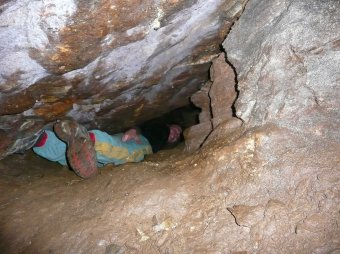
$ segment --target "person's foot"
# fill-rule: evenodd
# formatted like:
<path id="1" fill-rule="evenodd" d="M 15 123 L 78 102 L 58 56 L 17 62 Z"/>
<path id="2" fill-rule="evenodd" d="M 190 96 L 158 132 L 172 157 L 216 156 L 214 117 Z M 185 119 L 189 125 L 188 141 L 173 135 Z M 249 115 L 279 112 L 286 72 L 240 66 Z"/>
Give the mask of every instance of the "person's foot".
<path id="1" fill-rule="evenodd" d="M 16 153 L 22 153 L 29 149 L 33 147 L 43 132 L 43 127 L 45 123 L 43 120 L 35 117 L 26 117 L 28 118 L 23 118 L 12 124 L 12 126 L 8 126 L 0 129 L 0 159 L 2 159 L 9 155 Z"/>
<path id="2" fill-rule="evenodd" d="M 72 120 L 62 120 L 54 123 L 54 130 L 59 138 L 67 143 L 67 158 L 69 163 L 71 167 L 77 175 L 83 178 L 89 178 L 98 174 L 98 171 L 96 163 L 96 155 L 93 142 L 90 137 L 85 127 L 79 124 Z"/>

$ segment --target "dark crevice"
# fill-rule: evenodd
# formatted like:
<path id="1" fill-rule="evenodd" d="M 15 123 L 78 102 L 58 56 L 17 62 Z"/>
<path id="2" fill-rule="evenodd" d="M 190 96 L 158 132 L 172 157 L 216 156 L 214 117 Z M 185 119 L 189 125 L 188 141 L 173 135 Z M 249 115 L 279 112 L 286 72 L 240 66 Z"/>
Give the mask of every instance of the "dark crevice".
<path id="1" fill-rule="evenodd" d="M 238 75 L 235 66 L 230 62 L 228 58 L 228 54 L 224 49 L 222 45 L 220 45 L 221 48 L 224 53 L 225 51 L 225 61 L 232 69 L 234 73 L 234 76 L 235 86 L 234 86 L 236 94 L 236 97 L 231 107 L 232 111 L 232 116 L 239 119 L 240 120 L 244 123 L 244 120 L 238 116 L 237 117 L 236 103 L 239 97 L 240 92 L 238 86 Z M 230 30 L 230 32 L 233 26 L 234 26 L 235 22 L 234 23 L 231 27 Z"/>
<path id="2" fill-rule="evenodd" d="M 227 64 L 228 62 L 228 64 L 233 70 L 235 78 L 234 77 L 235 84 L 234 89 L 235 87 L 236 97 L 231 107 L 232 109 L 233 117 L 235 117 L 243 121 L 243 120 L 238 117 L 236 113 L 237 113 L 236 109 L 236 105 L 235 105 L 237 100 L 239 96 L 240 90 L 239 92 L 238 85 L 238 76 L 236 70 L 236 69 L 231 63 L 228 59 L 227 57 L 227 53 L 224 55 L 226 55 L 225 60 Z"/>
<path id="3" fill-rule="evenodd" d="M 199 112 L 200 114 L 200 109 L 191 103 L 188 104 L 182 107 L 175 109 L 156 118 L 150 120 L 145 123 L 159 123 L 174 124 L 178 124 L 184 129 L 197 124 L 199 123 L 198 118 Z"/>

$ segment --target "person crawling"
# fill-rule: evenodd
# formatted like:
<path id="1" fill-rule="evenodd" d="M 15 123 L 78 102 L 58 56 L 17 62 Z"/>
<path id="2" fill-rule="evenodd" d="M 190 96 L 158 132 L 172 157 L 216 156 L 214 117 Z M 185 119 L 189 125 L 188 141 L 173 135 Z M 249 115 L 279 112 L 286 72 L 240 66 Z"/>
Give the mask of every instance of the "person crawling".
<path id="1" fill-rule="evenodd" d="M 55 123 L 52 130 L 44 130 L 32 150 L 40 156 L 49 160 L 57 162 L 63 165 L 69 165 L 76 174 L 83 178 L 89 178 L 98 174 L 98 168 L 111 163 L 115 165 L 119 165 L 129 162 L 139 162 L 143 160 L 145 156 L 156 152 L 162 149 L 169 144 L 173 144 L 180 140 L 182 133 L 182 129 L 179 125 L 173 124 L 170 125 L 158 123 L 142 125 L 142 126 L 130 129 L 125 132 L 112 135 L 99 130 L 93 130 L 87 131 L 87 129 L 73 120 L 60 120 Z"/>

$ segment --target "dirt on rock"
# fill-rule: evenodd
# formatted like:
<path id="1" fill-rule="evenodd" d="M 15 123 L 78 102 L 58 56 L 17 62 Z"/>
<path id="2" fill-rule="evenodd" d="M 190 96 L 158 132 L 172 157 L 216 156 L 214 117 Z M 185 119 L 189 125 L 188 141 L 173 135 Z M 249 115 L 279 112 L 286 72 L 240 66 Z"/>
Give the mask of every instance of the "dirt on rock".
<path id="1" fill-rule="evenodd" d="M 232 107 L 232 118 L 224 119 L 211 129 L 206 126 L 198 125 L 188 134 L 193 152 L 189 153 L 183 144 L 171 150 L 164 150 L 146 158 L 144 162 L 117 166 L 109 165 L 101 169 L 101 175 L 87 180 L 79 179 L 73 172 L 54 163 L 43 160 L 32 153 L 9 156 L 0 162 L 0 253 L 100 253 L 111 254 L 131 253 L 162 254 L 192 253 L 235 254 L 265 253 L 340 254 L 340 145 L 339 84 L 338 79 L 340 56 L 338 48 L 338 35 L 333 31 L 338 23 L 339 4 L 334 1 L 302 0 L 271 1 L 251 0 L 247 5 L 240 19 L 236 22 L 223 45 L 226 50 L 228 61 L 237 75 L 234 86 L 238 96 Z M 211 104 L 210 98 L 202 97 L 200 105 L 226 107 L 223 103 Z M 208 137 L 200 135 L 206 130 L 210 131 Z M 220 72 L 219 79 L 223 81 L 224 72 Z M 204 118 L 209 122 L 211 115 L 207 114 Z M 208 93 L 203 89 L 201 96 Z M 215 108 L 212 112 L 221 112 Z"/>
<path id="2" fill-rule="evenodd" d="M 339 212 L 339 144 L 330 141 L 326 144 L 317 139 L 312 140 L 277 126 L 269 125 L 260 128 L 248 130 L 241 128 L 224 139 L 220 139 L 192 154 L 184 154 L 184 145 L 149 156 L 144 162 L 117 166 L 106 166 L 97 177 L 87 180 L 80 179 L 71 171 L 56 164 L 43 160 L 32 153 L 10 156 L 0 162 L 0 249 L 1 253 L 277 253 L 338 253 L 340 249 Z"/>

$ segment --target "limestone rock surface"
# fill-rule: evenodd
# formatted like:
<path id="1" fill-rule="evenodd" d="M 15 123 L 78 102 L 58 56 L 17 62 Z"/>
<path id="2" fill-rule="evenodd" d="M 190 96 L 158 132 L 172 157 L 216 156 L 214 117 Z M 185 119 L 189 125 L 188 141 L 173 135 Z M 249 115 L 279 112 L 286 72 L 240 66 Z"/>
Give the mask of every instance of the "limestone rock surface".
<path id="1" fill-rule="evenodd" d="M 340 36 L 339 23 L 340 5 L 339 1 L 320 1 L 316 0 L 308 1 L 282 1 L 278 0 L 270 1 L 259 1 L 253 0 L 247 5 L 246 12 L 233 28 L 223 45 L 227 52 L 227 58 L 236 69 L 238 76 L 238 88 L 240 92 L 236 105 L 236 115 L 251 126 L 258 126 L 269 122 L 273 122 L 290 129 L 308 132 L 312 135 L 333 136 L 339 137 L 338 132 L 340 117 L 340 84 L 339 80 L 340 70 Z"/>
<path id="2" fill-rule="evenodd" d="M 0 161 L 0 250 L 5 253 L 89 253 L 121 252 L 130 253 L 297 253 L 334 254 L 340 251 L 340 219 L 339 215 L 340 185 L 339 155 L 340 151 L 339 114 L 339 31 L 340 1 L 298 0 L 250 0 L 240 18 L 233 27 L 224 44 L 228 60 L 235 68 L 237 75 L 239 95 L 235 105 L 236 115 L 244 122 L 241 127 L 230 129 L 221 124 L 213 130 L 217 137 L 194 153 L 185 154 L 182 147 L 152 155 L 145 161 L 136 165 L 128 164 L 117 167 L 110 165 L 102 169 L 101 175 L 88 181 L 79 180 L 72 173 L 46 161 L 37 162 L 39 158 L 32 156 L 23 160 L 17 154 Z M 226 121 L 233 127 L 232 121 Z"/>
<path id="3" fill-rule="evenodd" d="M 186 146 L 186 151 L 195 151 L 204 144 L 206 144 L 224 135 L 224 137 L 242 125 L 242 121 L 238 119 L 234 116 L 234 104 L 237 96 L 236 79 L 234 71 L 230 65 L 226 61 L 224 53 L 221 53 L 218 57 L 213 60 L 210 70 L 210 76 L 211 82 L 207 83 L 197 92 L 191 97 L 191 101 L 202 110 L 199 116 L 199 124 L 192 126 L 184 131 Z M 221 129 L 218 131 L 214 131 L 217 129 Z"/>
<path id="4" fill-rule="evenodd" d="M 255 135 L 255 143 L 248 143 L 249 150 L 264 151 L 261 156 L 255 154 L 247 159 L 243 156 L 242 168 L 252 168 L 256 176 L 263 180 L 272 179 L 271 183 L 263 184 L 262 187 L 249 186 L 250 190 L 258 192 L 257 200 L 274 193 L 273 200 L 265 204 L 243 199 L 236 210 L 233 205 L 228 208 L 239 225 L 250 228 L 249 234 L 255 242 L 259 252 L 273 253 L 279 250 L 274 248 L 281 245 L 280 253 L 300 252 L 305 253 L 337 253 L 340 246 L 338 239 L 340 231 L 332 222 L 339 221 L 338 206 L 339 172 L 339 160 L 334 158 L 340 154 L 340 86 L 339 82 L 340 68 L 340 32 L 339 27 L 340 1 L 266 1 L 254 0 L 249 2 L 240 20 L 236 22 L 223 45 L 226 50 L 228 59 L 238 73 L 238 85 L 239 95 L 235 105 L 237 115 L 245 124 L 245 130 L 266 126 L 279 130 L 280 136 L 270 135 L 279 132 L 266 130 L 264 135 Z M 287 203 L 280 198 L 282 189 L 286 191 L 288 198 L 292 189 L 296 190 L 293 198 Z M 301 203 L 301 208 L 310 210 L 300 213 L 294 207 L 296 201 Z M 319 200 L 321 194 L 331 191 L 329 200 Z M 256 214 L 253 207 L 262 207 Z M 263 161 L 256 165 L 252 164 L 259 159 Z M 258 193 L 266 189 L 268 194 Z M 328 179 L 334 179 L 331 184 Z M 263 217 L 260 216 L 264 208 Z M 267 171 L 269 165 L 272 169 Z M 277 235 L 279 229 L 281 236 Z"/>
<path id="5" fill-rule="evenodd" d="M 207 79 L 211 59 L 219 53 L 219 47 L 233 22 L 242 12 L 246 0 L 216 0 L 212 1 L 198 0 L 189 1 L 179 0 L 164 1 L 152 0 L 142 0 L 116 1 L 112 0 L 86 1 L 65 0 L 49 1 L 13 1 L 0 2 L 0 122 L 14 123 L 20 116 L 37 116 L 49 122 L 59 118 L 70 117 L 90 128 L 98 128 L 110 131 L 117 131 L 156 117 L 189 103 L 189 98 Z"/>
<path id="6" fill-rule="evenodd" d="M 237 94 L 236 87 L 236 81 L 235 74 L 231 66 L 227 62 L 226 64 L 225 54 L 220 54 L 218 58 L 214 59 L 210 71 L 210 76 L 213 83 L 209 92 L 209 96 L 211 99 L 211 105 L 212 119 L 213 127 L 215 128 L 221 123 L 233 119 L 233 105 L 236 99 Z"/>
<path id="7" fill-rule="evenodd" d="M 191 100 L 194 105 L 200 109 L 199 117 L 199 123 L 191 126 L 183 131 L 185 142 L 187 152 L 188 151 L 194 151 L 200 148 L 200 147 L 211 132 L 213 127 L 211 121 L 212 116 L 211 113 L 211 100 L 209 96 L 209 92 L 211 88 L 211 82 L 209 81 L 204 84 L 201 89 L 191 96 Z"/>

